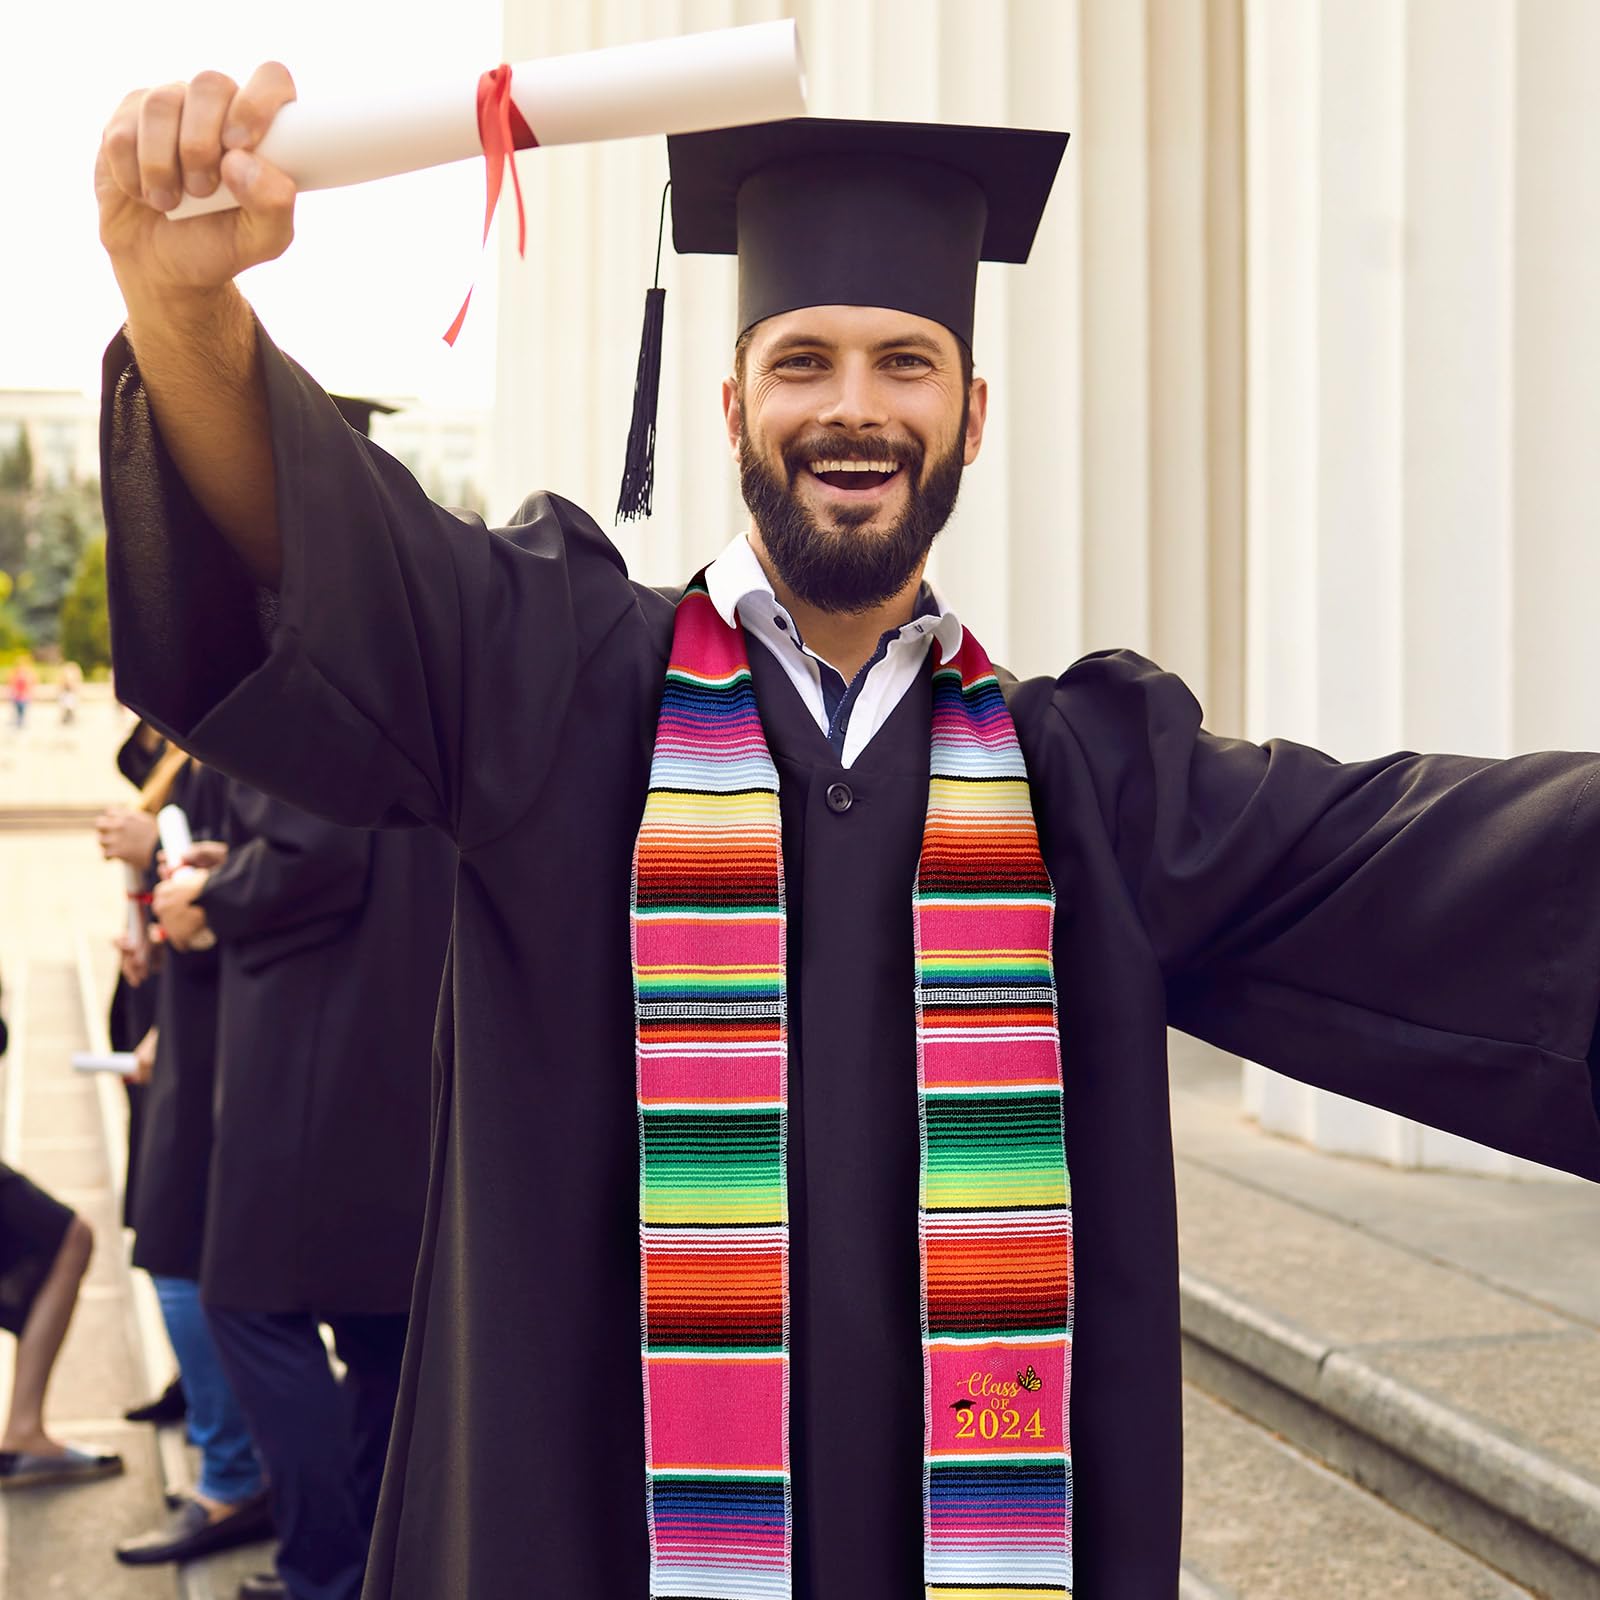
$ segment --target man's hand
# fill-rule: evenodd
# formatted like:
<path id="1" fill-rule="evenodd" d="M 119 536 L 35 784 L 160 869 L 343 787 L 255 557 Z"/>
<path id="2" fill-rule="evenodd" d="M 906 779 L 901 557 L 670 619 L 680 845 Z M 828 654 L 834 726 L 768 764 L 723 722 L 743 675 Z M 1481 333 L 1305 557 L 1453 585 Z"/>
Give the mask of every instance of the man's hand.
<path id="1" fill-rule="evenodd" d="M 181 952 L 192 948 L 195 939 L 208 928 L 204 909 L 193 902 L 205 887 L 209 874 L 205 869 L 183 870 L 158 884 L 154 891 L 152 904 L 154 913 L 169 943 Z"/>
<path id="2" fill-rule="evenodd" d="M 122 806 L 112 806 L 97 816 L 95 827 L 104 859 L 122 861 L 142 871 L 148 870 L 156 846 L 158 833 L 156 819 L 147 813 Z"/>
<path id="3" fill-rule="evenodd" d="M 127 1081 L 143 1085 L 150 1082 L 156 1057 L 158 1038 L 158 1030 L 153 1025 L 138 1043 L 134 1049 L 135 1069 Z"/>
<path id="4" fill-rule="evenodd" d="M 119 964 L 121 975 L 130 987 L 140 987 L 148 978 L 151 971 L 152 947 L 147 939 L 134 943 L 125 935 L 121 935 L 113 942 L 119 954 Z"/>
<path id="5" fill-rule="evenodd" d="M 242 89 L 221 73 L 207 72 L 190 81 L 129 93 L 105 127 L 94 172 L 101 236 L 131 312 L 154 305 L 201 307 L 248 267 L 279 256 L 292 241 L 295 188 L 289 177 L 253 153 L 280 107 L 296 97 L 292 78 L 280 63 L 260 66 Z M 240 201 L 240 207 L 171 224 L 163 214 L 177 206 L 184 193 L 201 198 L 215 193 L 221 183 Z"/>
<path id="6" fill-rule="evenodd" d="M 127 96 L 105 129 L 94 173 L 101 235 L 128 309 L 127 332 L 164 444 L 192 494 L 259 584 L 276 588 L 281 569 L 270 420 L 254 315 L 232 281 L 240 271 L 281 254 L 292 240 L 295 186 L 288 176 L 253 153 L 277 112 L 296 92 L 286 68 L 272 62 L 257 69 L 242 90 L 220 73 Z M 221 182 L 242 202 L 239 208 L 173 222 L 164 215 L 184 193 L 212 195 Z"/>
<path id="7" fill-rule="evenodd" d="M 183 856 L 183 864 L 199 867 L 209 872 L 221 866 L 227 859 L 230 847 L 222 841 L 202 840 L 193 842 L 190 848 Z"/>

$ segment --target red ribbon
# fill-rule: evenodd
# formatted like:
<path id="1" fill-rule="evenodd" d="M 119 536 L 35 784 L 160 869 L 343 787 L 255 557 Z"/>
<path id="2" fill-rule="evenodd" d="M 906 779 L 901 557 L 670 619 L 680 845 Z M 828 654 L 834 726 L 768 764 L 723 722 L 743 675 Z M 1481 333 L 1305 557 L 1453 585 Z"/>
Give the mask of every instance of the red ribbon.
<path id="1" fill-rule="evenodd" d="M 525 256 L 526 223 L 523 200 L 513 154 L 516 149 L 536 148 L 538 141 L 511 97 L 511 66 L 503 64 L 480 75 L 477 92 L 477 122 L 486 165 L 486 205 L 483 240 L 486 245 L 502 187 L 505 168 L 509 163 L 517 208 L 519 256 Z M 452 347 L 462 329 L 472 294 L 471 288 L 444 338 Z"/>

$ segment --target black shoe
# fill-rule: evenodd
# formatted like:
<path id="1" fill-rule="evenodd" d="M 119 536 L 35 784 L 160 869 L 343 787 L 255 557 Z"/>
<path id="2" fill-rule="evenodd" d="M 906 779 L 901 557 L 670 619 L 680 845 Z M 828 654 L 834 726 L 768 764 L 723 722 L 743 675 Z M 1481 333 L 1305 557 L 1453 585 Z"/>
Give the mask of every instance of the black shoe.
<path id="1" fill-rule="evenodd" d="M 222 1516 L 212 1520 L 203 1505 L 191 1499 L 174 1511 L 165 1526 L 117 1544 L 115 1555 L 124 1564 L 141 1565 L 188 1561 L 202 1555 L 269 1538 L 274 1531 L 267 1491 L 262 1489 Z"/>
<path id="2" fill-rule="evenodd" d="M 180 1378 L 175 1377 L 160 1395 L 124 1412 L 125 1420 L 135 1423 L 146 1422 L 158 1425 L 175 1423 L 183 1419 L 187 1412 L 186 1396 Z"/>
<path id="3" fill-rule="evenodd" d="M 259 1573 L 243 1578 L 238 1590 L 238 1600 L 287 1600 L 288 1591 L 281 1579 L 274 1573 Z"/>

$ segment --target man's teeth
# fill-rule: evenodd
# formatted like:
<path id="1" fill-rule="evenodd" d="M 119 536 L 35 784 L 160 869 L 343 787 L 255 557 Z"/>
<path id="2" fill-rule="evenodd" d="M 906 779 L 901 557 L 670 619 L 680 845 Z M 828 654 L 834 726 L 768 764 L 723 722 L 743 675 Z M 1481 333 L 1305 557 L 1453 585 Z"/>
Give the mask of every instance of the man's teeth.
<path id="1" fill-rule="evenodd" d="M 898 469 L 898 463 L 889 461 L 842 460 L 824 460 L 810 463 L 810 470 L 816 475 L 833 472 L 862 472 L 892 474 Z"/>

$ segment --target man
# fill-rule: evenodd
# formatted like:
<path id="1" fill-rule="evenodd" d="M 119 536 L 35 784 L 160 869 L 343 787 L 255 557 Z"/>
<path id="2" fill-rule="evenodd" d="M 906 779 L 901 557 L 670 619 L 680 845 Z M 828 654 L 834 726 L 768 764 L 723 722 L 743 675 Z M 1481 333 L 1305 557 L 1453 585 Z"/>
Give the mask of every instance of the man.
<path id="1" fill-rule="evenodd" d="M 225 841 L 202 873 L 161 885 L 156 901 L 169 935 L 181 949 L 209 930 L 220 961 L 216 1114 L 200 1284 L 207 1322 L 267 1469 L 279 1544 L 276 1573 L 248 1577 L 239 1592 L 249 1600 L 358 1600 L 395 1406 L 426 1188 L 432 1023 L 448 933 L 455 858 L 448 841 L 425 829 L 372 832 L 333 825 L 234 781 L 227 786 Z M 346 1376 L 334 1382 L 318 1323 L 330 1325 Z"/>
<path id="2" fill-rule="evenodd" d="M 107 358 L 107 498 L 119 681 L 143 709 L 203 751 L 345 822 L 427 820 L 461 851 L 430 1194 L 402 1399 L 368 1596 L 972 1596 L 1169 1600 L 1177 1580 L 1181 1457 L 1175 1228 L 1165 1057 L 1168 1020 L 1285 1070 L 1594 1177 L 1600 1146 L 1588 1059 L 1600 997 L 1596 758 L 1398 758 L 1344 768 L 1309 750 L 1211 739 L 1183 685 L 1136 657 L 1111 653 L 1000 695 L 977 642 L 921 578 L 928 550 L 983 439 L 988 390 L 969 370 L 978 257 L 1024 258 L 1062 141 L 992 131 L 801 123 L 672 141 L 677 244 L 740 254 L 739 343 L 722 402 L 752 526 L 674 603 L 635 584 L 581 511 L 540 495 L 505 538 L 433 508 L 399 466 L 353 440 L 255 324 L 230 278 L 289 242 L 293 186 L 249 151 L 292 87 L 269 67 L 240 92 L 217 78 L 127 101 L 108 129 L 100 167 L 101 225 L 130 313 Z M 222 180 L 244 207 L 184 238 L 152 210 Z M 207 619 L 180 668 L 155 647 L 185 604 Z M 254 630 L 260 586 L 278 595 L 271 638 Z"/>

